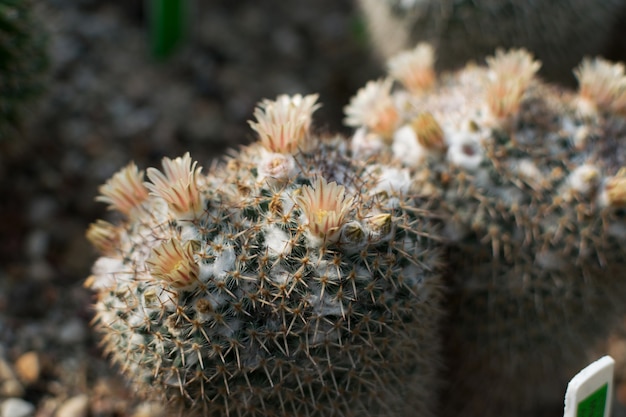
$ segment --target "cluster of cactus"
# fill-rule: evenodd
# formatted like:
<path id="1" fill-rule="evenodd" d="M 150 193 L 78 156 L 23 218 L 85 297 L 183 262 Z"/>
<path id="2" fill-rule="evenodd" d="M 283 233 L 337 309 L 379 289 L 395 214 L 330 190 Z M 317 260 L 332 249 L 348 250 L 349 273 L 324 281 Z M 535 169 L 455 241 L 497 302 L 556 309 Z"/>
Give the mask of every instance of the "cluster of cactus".
<path id="1" fill-rule="evenodd" d="M 438 65 L 442 69 L 460 68 L 470 59 L 480 59 L 491 54 L 498 47 L 527 47 L 544 63 L 543 74 L 555 80 L 563 80 L 571 76 L 570 69 L 577 64 L 581 56 L 603 54 L 607 52 L 614 30 L 621 23 L 620 17 L 626 10 L 626 0 L 589 1 L 585 0 L 366 0 L 357 0 L 365 18 L 375 48 L 383 57 L 388 58 L 421 42 L 428 42 L 435 46 L 439 53 Z"/>
<path id="2" fill-rule="evenodd" d="M 125 217 L 115 225 L 99 220 L 88 229 L 88 238 L 102 254 L 86 284 L 98 293 L 96 321 L 107 351 L 140 392 L 165 399 L 199 415 L 361 415 L 392 416 L 523 415 L 561 404 L 568 378 L 586 363 L 587 349 L 603 339 L 620 317 L 626 285 L 626 155 L 626 78 L 623 65 L 600 59 L 585 59 L 575 71 L 580 85 L 576 93 L 545 84 L 535 76 L 541 64 L 524 50 L 496 51 L 484 67 L 469 65 L 457 73 L 436 77 L 433 48 L 423 43 L 388 60 L 389 77 L 366 84 L 346 108 L 346 125 L 356 128 L 353 138 L 323 137 L 310 132 L 311 116 L 317 105 L 315 96 L 284 96 L 261 102 L 250 125 L 260 138 L 205 174 L 189 156 L 163 160 L 163 172 L 150 167 L 146 175 L 131 163 L 100 188 L 100 198 Z"/>
<path id="3" fill-rule="evenodd" d="M 9 135 L 19 125 L 21 112 L 28 101 L 42 90 L 42 74 L 47 66 L 47 56 L 45 48 L 45 37 L 32 16 L 32 6 L 30 0 L 0 0 L 0 140 Z"/>
<path id="4" fill-rule="evenodd" d="M 237 416 L 369 416 L 402 415 L 414 411 L 423 416 L 435 415 L 432 399 L 439 385 L 441 345 L 438 327 L 442 315 L 441 250 L 430 236 L 434 231 L 431 220 L 413 206 L 405 189 L 409 178 L 400 171 L 380 163 L 361 163 L 350 157 L 346 141 L 337 137 L 322 138 L 308 132 L 317 96 L 282 96 L 261 102 L 251 123 L 261 139 L 203 175 L 189 155 L 163 161 L 163 172 L 149 167 L 145 183 L 144 173 L 131 163 L 100 188 L 100 199 L 125 217 L 117 225 L 98 220 L 86 234 L 101 254 L 86 285 L 97 291 L 96 318 L 107 351 L 140 392 L 161 398 L 184 411 L 184 415 Z"/>

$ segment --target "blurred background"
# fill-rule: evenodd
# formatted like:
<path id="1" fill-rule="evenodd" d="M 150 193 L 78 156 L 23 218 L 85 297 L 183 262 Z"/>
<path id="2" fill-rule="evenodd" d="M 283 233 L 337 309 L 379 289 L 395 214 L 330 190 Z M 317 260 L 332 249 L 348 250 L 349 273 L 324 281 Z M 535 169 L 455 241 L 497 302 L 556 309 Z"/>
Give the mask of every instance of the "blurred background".
<path id="1" fill-rule="evenodd" d="M 366 81 L 383 76 L 383 67 L 369 47 L 364 21 L 351 0 L 219 0 L 192 2 L 185 41 L 168 57 L 151 42 L 148 2 L 137 0 L 49 0 L 32 3 L 32 31 L 43 35 L 48 68 L 40 77 L 41 94 L 23 107 L 21 125 L 11 128 L 0 140 L 0 417 L 95 417 L 158 416 L 158 410 L 133 398 L 114 370 L 106 362 L 89 327 L 92 294 L 81 286 L 97 256 L 83 236 L 88 224 L 99 218 L 107 218 L 105 205 L 93 202 L 100 184 L 133 159 L 141 169 L 159 165 L 162 156 L 177 157 L 187 151 L 207 169 L 211 161 L 227 150 L 255 139 L 247 124 L 258 101 L 286 93 L 319 93 L 323 106 L 315 115 L 315 131 L 349 133 L 341 125 L 343 107 Z M 623 31 L 613 39 L 617 56 L 626 39 Z"/>

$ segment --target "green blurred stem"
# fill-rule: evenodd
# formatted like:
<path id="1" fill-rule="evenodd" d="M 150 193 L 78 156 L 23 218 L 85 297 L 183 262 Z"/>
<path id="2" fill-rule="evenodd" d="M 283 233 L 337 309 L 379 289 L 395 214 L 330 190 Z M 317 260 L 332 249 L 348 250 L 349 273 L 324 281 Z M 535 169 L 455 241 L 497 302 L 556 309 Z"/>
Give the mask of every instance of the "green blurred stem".
<path id="1" fill-rule="evenodd" d="M 188 0 L 148 0 L 149 4 L 150 38 L 152 56 L 161 59 L 166 58 L 172 54 L 180 44 L 185 35 L 187 23 L 187 12 Z"/>

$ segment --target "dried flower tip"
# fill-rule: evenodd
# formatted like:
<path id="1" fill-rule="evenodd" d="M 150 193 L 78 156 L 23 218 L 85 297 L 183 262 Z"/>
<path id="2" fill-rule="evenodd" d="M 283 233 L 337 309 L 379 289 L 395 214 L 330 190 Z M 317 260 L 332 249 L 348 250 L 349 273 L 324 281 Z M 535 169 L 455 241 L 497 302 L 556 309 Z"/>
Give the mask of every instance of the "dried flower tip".
<path id="1" fill-rule="evenodd" d="M 278 96 L 276 100 L 263 100 L 253 112 L 257 122 L 250 121 L 248 122 L 252 129 L 258 133 L 262 145 L 269 151 L 278 153 L 293 154 L 307 147 L 306 139 L 309 133 L 313 112 L 319 108 L 321 104 L 316 104 L 318 94 L 304 96 L 298 95 L 291 96 L 285 95 Z"/>
<path id="2" fill-rule="evenodd" d="M 352 221 L 344 225 L 341 231 L 340 243 L 350 246 L 361 245 L 365 240 L 365 232 L 362 226 L 357 221 Z"/>
<path id="3" fill-rule="evenodd" d="M 426 43 L 419 43 L 416 48 L 410 51 L 404 51 L 391 58 L 388 62 L 388 69 L 390 76 L 399 81 L 404 85 L 407 90 L 413 94 L 419 94 L 429 89 L 434 85 L 436 78 L 434 67 L 435 56 L 433 47 Z"/>
<path id="4" fill-rule="evenodd" d="M 489 80 L 486 91 L 486 99 L 489 111 L 496 120 L 502 120 L 518 114 L 520 104 L 524 94 L 530 83 L 541 66 L 540 62 L 534 60 L 532 55 L 523 49 L 514 49 L 507 52 L 497 49 L 495 56 L 486 58 L 488 64 L 489 70 L 488 74 Z"/>
<path id="5" fill-rule="evenodd" d="M 443 129 L 431 113 L 428 112 L 419 114 L 411 123 L 411 126 L 415 132 L 418 142 L 425 148 L 432 151 L 437 151 L 444 152 L 446 148 Z"/>
<path id="6" fill-rule="evenodd" d="M 115 209 L 124 214 L 129 215 L 133 209 L 137 207 L 149 197 L 148 192 L 143 182 L 144 175 L 144 171 L 140 171 L 132 161 L 129 165 L 119 171 L 103 185 L 99 188 L 100 196 L 96 197 L 96 201 L 104 202 L 110 204 L 109 209 Z"/>
<path id="7" fill-rule="evenodd" d="M 119 237 L 118 228 L 112 224 L 103 220 L 98 220 L 94 223 L 91 223 L 86 233 L 86 237 L 95 248 L 103 255 L 112 255 L 119 247 Z"/>
<path id="8" fill-rule="evenodd" d="M 194 245 L 193 241 L 188 241 L 182 246 L 178 240 L 173 239 L 169 239 L 157 247 L 153 248 L 151 255 L 145 262 L 149 267 L 149 271 L 153 277 L 163 280 L 171 287 L 175 289 L 188 289 L 196 285 L 198 281 L 199 267 L 194 258 Z"/>
<path id="9" fill-rule="evenodd" d="M 610 111 L 614 111 L 620 113 L 626 113 L 626 82 L 625 69 L 623 63 L 615 63 L 599 58 L 591 60 L 586 57 L 574 72 L 579 82 L 579 109 L 585 113 L 594 113 L 599 110 Z"/>
<path id="10" fill-rule="evenodd" d="M 393 102 L 391 94 L 392 79 L 384 79 L 386 80 L 371 81 L 367 83 L 365 87 L 361 88 L 351 100 L 349 105 L 344 108 L 346 116 L 344 123 L 349 126 L 356 127 L 365 126 L 371 131 L 386 139 L 390 140 L 399 121 L 399 114 Z"/>
<path id="11" fill-rule="evenodd" d="M 616 175 L 608 179 L 600 196 L 600 201 L 601 205 L 611 207 L 626 207 L 626 168 L 620 169 Z"/>
<path id="12" fill-rule="evenodd" d="M 311 186 L 306 186 L 302 187 L 300 195 L 296 196 L 296 202 L 299 205 L 306 220 L 308 229 L 313 236 L 327 242 L 331 243 L 336 242 L 339 236 L 340 229 L 344 222 L 344 218 L 350 209 L 353 199 L 346 196 L 346 188 L 334 182 L 328 183 L 323 177 L 318 177 Z"/>
<path id="13" fill-rule="evenodd" d="M 374 216 L 368 219 L 368 223 L 371 235 L 374 239 L 379 239 L 386 236 L 391 232 L 392 226 L 392 216 L 387 213 L 382 213 Z"/>
<path id="14" fill-rule="evenodd" d="M 201 196 L 198 187 L 198 178 L 202 167 L 197 167 L 197 161 L 192 162 L 190 154 L 186 153 L 183 157 L 179 157 L 173 160 L 165 157 L 162 162 L 163 168 L 163 173 L 154 168 L 147 169 L 147 175 L 151 183 L 147 181 L 146 185 L 152 194 L 163 198 L 167 203 L 169 207 L 175 214 L 183 216 L 190 214 L 195 215 L 202 211 Z"/>

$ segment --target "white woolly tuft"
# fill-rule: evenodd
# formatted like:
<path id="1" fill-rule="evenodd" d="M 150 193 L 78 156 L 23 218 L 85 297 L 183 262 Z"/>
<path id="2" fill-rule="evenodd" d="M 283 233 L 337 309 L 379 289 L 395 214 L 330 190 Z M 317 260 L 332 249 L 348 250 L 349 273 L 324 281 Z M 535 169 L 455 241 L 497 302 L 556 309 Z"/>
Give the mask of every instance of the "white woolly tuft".
<path id="1" fill-rule="evenodd" d="M 383 167 L 380 171 L 378 182 L 372 191 L 373 194 L 382 193 L 384 192 L 390 195 L 395 194 L 405 194 L 410 190 L 411 182 L 409 171 L 406 169 L 402 169 L 387 167 Z"/>
<path id="2" fill-rule="evenodd" d="M 265 235 L 265 247 L 267 248 L 269 255 L 274 257 L 285 256 L 291 252 L 292 248 L 292 244 L 289 237 L 286 232 L 285 232 L 275 225 L 272 225 L 264 229 Z"/>
<path id="3" fill-rule="evenodd" d="M 373 133 L 369 133 L 366 128 L 362 127 L 357 129 L 352 137 L 350 145 L 353 153 L 356 158 L 366 159 L 380 153 L 386 146 L 382 138 L 378 135 Z"/>
<path id="4" fill-rule="evenodd" d="M 476 170 L 484 160 L 484 152 L 478 140 L 474 135 L 466 134 L 457 134 L 452 136 L 451 135 L 450 144 L 447 154 L 447 159 L 451 164 L 470 171 Z"/>
<path id="5" fill-rule="evenodd" d="M 395 132 L 393 136 L 392 150 L 394 157 L 409 166 L 416 167 L 422 164 L 428 155 L 428 150 L 421 145 L 418 141 L 417 136 L 413 128 L 408 125 L 404 125 Z"/>
<path id="6" fill-rule="evenodd" d="M 220 279 L 224 279 L 227 273 L 232 270 L 235 266 L 236 254 L 232 246 L 228 244 L 225 244 L 222 251 L 216 258 L 213 264 L 213 273 L 216 278 Z"/>

